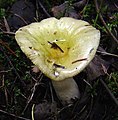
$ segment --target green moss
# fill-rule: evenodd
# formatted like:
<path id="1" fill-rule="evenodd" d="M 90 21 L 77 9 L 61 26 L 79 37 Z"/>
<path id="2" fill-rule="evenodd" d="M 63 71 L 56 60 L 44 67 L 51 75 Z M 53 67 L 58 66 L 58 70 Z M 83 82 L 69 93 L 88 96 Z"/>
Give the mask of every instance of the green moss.
<path id="1" fill-rule="evenodd" d="M 0 19 L 4 17 L 5 15 L 5 9 L 4 8 L 0 8 Z"/>
<path id="2" fill-rule="evenodd" d="M 110 74 L 112 75 L 108 78 L 107 79 L 106 81 L 109 88 L 116 97 L 118 97 L 118 72 L 114 72 Z"/>
<path id="3" fill-rule="evenodd" d="M 0 8 L 5 8 L 9 6 L 7 5 L 12 5 L 16 0 L 0 0 Z"/>

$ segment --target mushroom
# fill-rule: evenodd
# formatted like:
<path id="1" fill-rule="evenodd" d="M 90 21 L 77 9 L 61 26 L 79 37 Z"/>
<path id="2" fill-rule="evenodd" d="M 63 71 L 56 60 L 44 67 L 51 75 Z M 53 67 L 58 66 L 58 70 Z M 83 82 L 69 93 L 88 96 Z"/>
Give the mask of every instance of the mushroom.
<path id="1" fill-rule="evenodd" d="M 17 42 L 21 49 L 32 62 L 48 77 L 52 80 L 53 85 L 57 95 L 63 103 L 71 103 L 71 99 L 79 98 L 80 96 L 79 89 L 76 83 L 73 78 L 73 76 L 77 75 L 79 73 L 88 65 L 95 55 L 97 47 L 98 47 L 100 39 L 100 34 L 99 30 L 98 30 L 92 26 L 87 22 L 82 20 L 78 20 L 73 18 L 67 17 L 63 17 L 59 19 L 57 19 L 53 17 L 42 20 L 41 22 L 36 22 L 26 26 L 19 28 L 16 32 L 15 37 Z"/>

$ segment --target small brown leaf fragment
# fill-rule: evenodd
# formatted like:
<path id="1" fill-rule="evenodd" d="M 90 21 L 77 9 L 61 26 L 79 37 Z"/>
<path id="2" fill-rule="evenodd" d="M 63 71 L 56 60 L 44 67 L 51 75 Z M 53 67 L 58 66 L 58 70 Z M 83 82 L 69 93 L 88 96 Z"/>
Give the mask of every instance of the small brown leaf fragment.
<path id="1" fill-rule="evenodd" d="M 39 68 L 37 66 L 33 66 L 32 70 L 35 74 L 36 73 L 40 72 Z"/>

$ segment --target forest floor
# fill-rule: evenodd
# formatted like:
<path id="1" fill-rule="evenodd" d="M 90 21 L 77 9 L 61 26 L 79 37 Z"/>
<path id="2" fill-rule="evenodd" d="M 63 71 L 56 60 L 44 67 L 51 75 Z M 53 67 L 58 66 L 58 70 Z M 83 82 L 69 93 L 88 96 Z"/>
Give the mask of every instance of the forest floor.
<path id="1" fill-rule="evenodd" d="M 60 0 L 0 0 L 0 120 L 118 120 L 118 2 L 115 0 L 66 0 L 68 1 Z M 87 67 L 84 71 L 74 77 L 80 89 L 81 96 L 79 100 L 75 101 L 71 104 L 63 105 L 57 97 L 51 83 L 50 79 L 40 72 L 25 55 L 20 48 L 16 42 L 15 38 L 15 34 L 16 30 L 21 27 L 29 24 L 33 22 L 39 22 L 46 18 L 53 17 L 60 18 L 66 16 L 87 21 L 93 26 L 100 30 L 101 36 L 100 44 L 95 57 L 92 61 Z"/>

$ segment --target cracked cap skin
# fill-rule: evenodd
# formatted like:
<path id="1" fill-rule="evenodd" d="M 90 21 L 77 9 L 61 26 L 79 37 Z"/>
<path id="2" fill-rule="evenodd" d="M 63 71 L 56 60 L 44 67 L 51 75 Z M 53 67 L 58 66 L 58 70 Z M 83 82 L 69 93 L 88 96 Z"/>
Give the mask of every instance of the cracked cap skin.
<path id="1" fill-rule="evenodd" d="M 63 17 L 59 19 L 52 17 L 53 18 L 48 18 L 43 20 L 40 22 L 30 23 L 32 24 L 19 28 L 16 32 L 15 37 L 17 42 L 21 49 L 32 62 L 48 77 L 53 80 L 58 81 L 63 80 L 67 78 L 72 77 L 76 75 L 82 71 L 89 63 L 93 58 L 94 57 L 99 44 L 100 38 L 100 31 L 95 28 L 92 26 L 87 22 L 82 20 L 78 20 L 73 18 L 67 17 Z"/>

